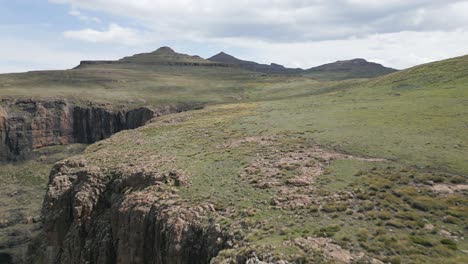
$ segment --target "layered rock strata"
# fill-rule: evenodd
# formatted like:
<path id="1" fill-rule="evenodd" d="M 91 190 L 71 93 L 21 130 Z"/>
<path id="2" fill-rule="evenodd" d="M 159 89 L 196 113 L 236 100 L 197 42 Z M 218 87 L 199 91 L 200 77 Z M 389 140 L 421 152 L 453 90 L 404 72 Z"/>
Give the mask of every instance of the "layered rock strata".
<path id="1" fill-rule="evenodd" d="M 184 173 L 177 170 L 161 172 L 151 167 L 125 167 L 120 170 L 108 171 L 89 165 L 86 160 L 77 157 L 56 164 L 51 173 L 49 185 L 42 211 L 44 222 L 42 234 L 31 248 L 30 257 L 37 263 L 131 263 L 135 264 L 144 263 L 207 263 L 230 243 L 227 234 L 223 232 L 220 226 L 208 220 L 210 215 L 217 213 L 212 204 L 189 205 L 177 195 L 177 187 L 187 185 L 188 181 Z"/>
<path id="2" fill-rule="evenodd" d="M 3 99 L 0 105 L 0 161 L 20 161 L 32 157 L 33 150 L 49 146 L 77 143 L 90 144 L 109 137 L 117 132 L 128 129 L 133 129 L 143 125 L 153 117 L 184 110 L 174 106 L 169 106 L 152 109 L 145 107 L 117 110 L 104 106 L 89 104 L 83 106 L 70 103 L 65 100 Z"/>

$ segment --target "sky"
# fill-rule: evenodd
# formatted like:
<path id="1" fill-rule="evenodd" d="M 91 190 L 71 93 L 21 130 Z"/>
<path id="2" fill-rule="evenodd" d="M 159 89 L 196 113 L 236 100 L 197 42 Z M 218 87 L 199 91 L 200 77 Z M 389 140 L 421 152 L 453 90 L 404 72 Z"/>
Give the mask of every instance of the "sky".
<path id="1" fill-rule="evenodd" d="M 178 52 L 209 57 L 223 51 L 239 58 L 264 63 L 278 63 L 290 67 L 308 68 L 339 60 L 362 58 L 396 68 L 402 69 L 429 62 L 468 54 L 468 0 L 235 0 L 18 0 L 0 0 L 0 73 L 73 68 L 82 60 L 116 59 L 133 54 L 152 51 L 162 46 L 170 46 Z"/>

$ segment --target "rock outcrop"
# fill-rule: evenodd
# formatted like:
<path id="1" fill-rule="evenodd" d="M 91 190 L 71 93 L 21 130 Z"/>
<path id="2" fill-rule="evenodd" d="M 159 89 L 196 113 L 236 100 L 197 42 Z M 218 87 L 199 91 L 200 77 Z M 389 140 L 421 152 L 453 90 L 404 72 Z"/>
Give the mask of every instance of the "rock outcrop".
<path id="1" fill-rule="evenodd" d="M 183 172 L 175 170 L 161 173 L 156 166 L 132 166 L 107 172 L 101 168 L 90 165 L 84 158 L 77 157 L 56 164 L 51 173 L 48 191 L 45 198 L 42 212 L 44 220 L 44 225 L 42 233 L 31 247 L 30 258 L 36 263 L 123 263 L 176 263 L 207 263 L 229 244 L 228 236 L 220 226 L 209 220 L 209 216 L 217 212 L 212 204 L 191 204 L 179 198 L 176 187 L 187 185 L 188 181 Z"/>
<path id="2" fill-rule="evenodd" d="M 170 106 L 153 109 L 143 107 L 129 110 L 125 109 L 119 110 L 111 109 L 105 106 L 94 105 L 90 103 L 84 106 L 73 104 L 64 100 L 3 99 L 0 106 L 0 161 L 20 161 L 30 158 L 34 149 L 56 145 L 64 145 L 74 143 L 81 143 L 90 144 L 109 137 L 117 132 L 128 129 L 133 129 L 143 125 L 153 117 L 183 110 L 177 107 Z"/>

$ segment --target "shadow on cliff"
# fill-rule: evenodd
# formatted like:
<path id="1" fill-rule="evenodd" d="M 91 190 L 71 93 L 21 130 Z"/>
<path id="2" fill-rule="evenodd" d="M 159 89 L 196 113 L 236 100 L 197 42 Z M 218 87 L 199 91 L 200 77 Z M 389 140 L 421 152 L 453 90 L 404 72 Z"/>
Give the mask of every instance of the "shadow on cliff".
<path id="1" fill-rule="evenodd" d="M 48 100 L 22 99 L 3 99 L 0 105 L 0 162 L 13 162 L 22 161 L 32 158 L 34 150 L 49 146 L 66 145 L 75 143 L 90 144 L 108 138 L 114 134 L 123 130 L 132 129 L 145 125 L 152 118 L 163 115 L 202 108 L 204 106 L 197 104 L 169 105 L 157 107 L 141 107 L 133 109 L 115 109 L 108 106 L 91 103 L 76 105 L 65 100 L 55 99 Z"/>

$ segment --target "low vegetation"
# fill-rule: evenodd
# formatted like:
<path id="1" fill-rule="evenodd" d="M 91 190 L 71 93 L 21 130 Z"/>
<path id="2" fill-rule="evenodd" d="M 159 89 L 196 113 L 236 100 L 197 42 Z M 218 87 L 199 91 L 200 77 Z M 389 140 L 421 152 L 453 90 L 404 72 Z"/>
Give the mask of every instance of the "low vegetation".
<path id="1" fill-rule="evenodd" d="M 91 98 L 118 106 L 123 103 L 150 104 L 197 102 L 210 105 L 204 109 L 160 117 L 144 127 L 131 131 L 125 131 L 88 147 L 82 156 L 92 164 L 112 171 L 133 164 L 150 164 L 155 159 L 175 160 L 159 167 L 160 171 L 183 170 L 188 176 L 189 186 L 176 188 L 177 195 L 194 204 L 200 201 L 209 202 L 222 216 L 212 219 L 228 230 L 236 230 L 237 250 L 228 249 L 219 254 L 227 258 L 243 252 L 254 251 L 259 255 L 299 262 L 335 261 L 324 244 L 360 263 L 378 260 L 388 263 L 467 263 L 468 194 L 466 189 L 468 170 L 468 88 L 468 56 L 450 60 L 422 66 L 370 80 L 353 80 L 323 83 L 300 77 L 274 77 L 228 69 L 156 67 L 152 69 L 92 68 L 62 72 L 30 73 L 23 75 L 5 75 L 0 77 L 0 95 L 15 91 L 15 95 L 64 96 L 81 100 Z M 25 165 L 34 174 L 23 178 L 30 182 L 44 182 L 41 170 Z"/>

